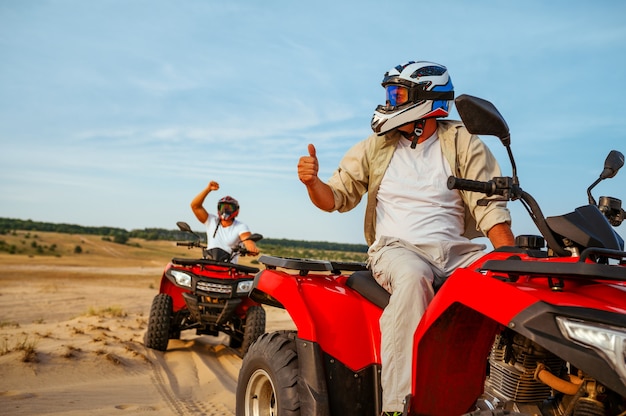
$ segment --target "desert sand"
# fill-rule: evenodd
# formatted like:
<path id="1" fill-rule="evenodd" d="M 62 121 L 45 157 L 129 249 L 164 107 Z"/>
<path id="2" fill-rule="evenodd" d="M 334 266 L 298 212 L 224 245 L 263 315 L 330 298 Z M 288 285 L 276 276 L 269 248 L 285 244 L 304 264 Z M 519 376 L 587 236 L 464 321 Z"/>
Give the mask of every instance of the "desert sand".
<path id="1" fill-rule="evenodd" d="M 144 348 L 143 341 L 151 303 L 158 290 L 158 283 L 163 267 L 156 264 L 152 267 L 90 267 L 67 264 L 51 264 L 36 260 L 7 262 L 0 260 L 0 415 L 207 415 L 235 415 L 235 391 L 241 359 L 236 353 L 220 343 L 223 339 L 206 336 L 197 336 L 191 331 L 183 331 L 180 340 L 170 340 L 167 351 L 160 352 Z M 268 331 L 294 327 L 288 315 L 283 310 L 266 307 Z"/>

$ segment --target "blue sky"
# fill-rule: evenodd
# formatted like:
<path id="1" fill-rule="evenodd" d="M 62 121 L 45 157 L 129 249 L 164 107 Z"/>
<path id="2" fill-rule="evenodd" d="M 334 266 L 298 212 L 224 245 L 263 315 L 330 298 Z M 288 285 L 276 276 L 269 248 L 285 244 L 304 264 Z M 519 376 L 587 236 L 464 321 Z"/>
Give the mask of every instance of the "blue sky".
<path id="1" fill-rule="evenodd" d="M 177 220 L 187 221 L 196 229 L 202 229 L 189 208 L 190 201 L 211 179 L 219 182 L 222 189 L 208 196 L 207 207 L 212 210 L 220 197 L 231 194 L 242 204 L 240 219 L 265 237 L 363 243 L 363 206 L 344 214 L 322 212 L 312 206 L 296 174 L 297 159 L 305 154 L 308 142 L 316 145 L 323 180 L 328 178 L 349 146 L 369 135 L 372 111 L 385 98 L 380 82 L 386 70 L 408 60 L 431 60 L 448 66 L 457 94 L 473 94 L 494 102 L 508 121 L 522 187 L 539 201 L 546 215 L 559 215 L 587 203 L 586 188 L 596 179 L 611 148 L 626 152 L 623 121 L 626 86 L 626 2 L 568 0 L 511 2 L 454 0 L 443 2 L 394 1 L 254 1 L 74 0 L 24 1 L 0 0 L 0 217 L 134 229 L 153 227 L 173 229 Z M 626 198 L 626 170 L 597 186 L 595 194 Z M 518 201 L 510 203 L 515 234 L 537 233 Z M 495 137 L 484 137 L 508 176 L 511 170 L 505 151 Z"/>

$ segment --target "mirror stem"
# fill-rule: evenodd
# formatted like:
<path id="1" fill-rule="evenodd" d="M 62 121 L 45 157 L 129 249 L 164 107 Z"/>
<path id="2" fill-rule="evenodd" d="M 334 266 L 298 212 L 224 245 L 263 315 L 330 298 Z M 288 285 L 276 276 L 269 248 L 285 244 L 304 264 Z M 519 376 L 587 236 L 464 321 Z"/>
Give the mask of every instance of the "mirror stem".
<path id="1" fill-rule="evenodd" d="M 506 145 L 507 152 L 509 157 L 512 168 L 512 174 L 513 184 L 515 185 L 519 185 L 519 180 L 517 174 L 517 170 L 515 161 L 511 150 L 510 145 Z"/>
<path id="2" fill-rule="evenodd" d="M 591 191 L 597 184 L 603 180 L 604 179 L 600 177 L 587 189 L 588 201 L 590 205 L 597 205 L 596 202 L 591 193 Z"/>

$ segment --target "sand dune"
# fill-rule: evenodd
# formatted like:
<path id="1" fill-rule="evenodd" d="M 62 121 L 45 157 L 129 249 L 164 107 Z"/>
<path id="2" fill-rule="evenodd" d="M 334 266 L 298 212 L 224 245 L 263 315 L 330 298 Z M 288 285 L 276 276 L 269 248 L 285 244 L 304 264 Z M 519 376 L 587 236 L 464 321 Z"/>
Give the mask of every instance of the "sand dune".
<path id="1" fill-rule="evenodd" d="M 86 268 L 62 266 L 58 268 L 49 266 L 25 267 L 16 265 L 4 267 L 0 274 L 0 407 L 2 415 L 123 415 L 127 414 L 172 415 L 235 415 L 235 390 L 241 359 L 215 337 L 196 336 L 190 331 L 183 332 L 181 340 L 171 340 L 165 353 L 147 349 L 142 345 L 149 312 L 162 268 Z M 293 327 L 285 311 L 267 307 L 267 331 Z"/>

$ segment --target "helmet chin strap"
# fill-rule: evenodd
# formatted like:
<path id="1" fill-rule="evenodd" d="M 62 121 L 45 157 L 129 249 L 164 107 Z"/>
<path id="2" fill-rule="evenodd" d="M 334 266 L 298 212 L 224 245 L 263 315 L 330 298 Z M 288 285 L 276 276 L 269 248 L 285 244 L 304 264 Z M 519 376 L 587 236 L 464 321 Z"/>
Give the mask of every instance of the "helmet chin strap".
<path id="1" fill-rule="evenodd" d="M 405 138 L 411 140 L 410 148 L 415 149 L 419 139 L 423 133 L 425 123 L 425 119 L 421 119 L 414 122 L 414 129 L 412 133 L 408 133 L 401 131 L 400 132 Z"/>

